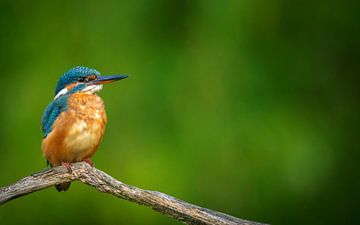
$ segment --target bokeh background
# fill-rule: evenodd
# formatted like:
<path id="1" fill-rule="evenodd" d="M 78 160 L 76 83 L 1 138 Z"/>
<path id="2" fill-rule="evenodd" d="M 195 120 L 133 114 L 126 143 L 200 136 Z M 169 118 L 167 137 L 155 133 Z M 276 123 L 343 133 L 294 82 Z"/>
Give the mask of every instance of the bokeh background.
<path id="1" fill-rule="evenodd" d="M 305 1 L 267 0 L 202 1 L 198 0 L 86 1 L 0 1 L 0 66 L 1 70 L 0 187 L 46 167 L 40 148 L 42 137 L 40 118 L 45 107 L 52 99 L 57 79 L 65 72 L 78 64 L 95 68 L 104 74 L 129 74 L 131 78 L 106 86 L 100 94 L 106 103 L 108 118 L 107 130 L 99 150 L 93 159 L 97 167 L 126 183 L 142 188 L 160 191 L 201 206 L 224 212 L 242 218 L 274 224 L 350 224 L 356 222 L 359 211 L 359 114 L 360 110 L 359 65 L 359 3 L 347 1 Z M 144 207 L 100 193 L 80 183 L 73 183 L 68 193 L 59 193 L 51 188 L 12 201 L 0 207 L 0 224 L 179 224 L 179 222 Z"/>

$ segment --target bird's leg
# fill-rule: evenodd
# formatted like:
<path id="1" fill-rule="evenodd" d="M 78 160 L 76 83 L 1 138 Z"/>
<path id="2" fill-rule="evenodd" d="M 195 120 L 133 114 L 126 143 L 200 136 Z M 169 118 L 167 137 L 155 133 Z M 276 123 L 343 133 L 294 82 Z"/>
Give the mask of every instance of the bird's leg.
<path id="1" fill-rule="evenodd" d="M 63 162 L 61 163 L 63 167 L 67 169 L 68 173 L 72 173 L 71 163 L 67 162 Z"/>
<path id="2" fill-rule="evenodd" d="M 87 158 L 85 158 L 84 161 L 90 165 L 92 167 L 94 167 L 94 164 L 89 157 Z"/>

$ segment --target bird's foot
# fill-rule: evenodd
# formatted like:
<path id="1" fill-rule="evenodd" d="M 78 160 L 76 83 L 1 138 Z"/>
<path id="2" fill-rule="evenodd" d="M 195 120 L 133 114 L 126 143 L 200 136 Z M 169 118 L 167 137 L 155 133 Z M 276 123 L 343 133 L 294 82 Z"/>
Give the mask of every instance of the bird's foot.
<path id="1" fill-rule="evenodd" d="M 71 163 L 67 162 L 63 162 L 61 163 L 64 168 L 67 169 L 68 173 L 72 173 Z"/>
<path id="2" fill-rule="evenodd" d="M 85 158 L 84 161 L 90 165 L 92 167 L 94 167 L 94 163 L 92 162 L 90 158 Z"/>

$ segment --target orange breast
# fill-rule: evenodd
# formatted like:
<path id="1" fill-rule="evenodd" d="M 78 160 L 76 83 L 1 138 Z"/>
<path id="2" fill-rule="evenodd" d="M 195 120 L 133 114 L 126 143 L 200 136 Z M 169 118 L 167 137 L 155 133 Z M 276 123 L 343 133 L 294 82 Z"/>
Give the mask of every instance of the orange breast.
<path id="1" fill-rule="evenodd" d="M 91 157 L 97 149 L 100 143 L 105 130 L 106 120 L 106 115 L 103 102 L 101 98 L 95 94 L 83 93 L 79 92 L 70 96 L 68 100 L 68 109 L 64 112 L 62 112 L 53 124 L 52 130 L 42 142 L 42 148 L 45 158 L 54 166 L 60 165 L 63 162 L 73 162 L 82 161 L 86 158 Z"/>

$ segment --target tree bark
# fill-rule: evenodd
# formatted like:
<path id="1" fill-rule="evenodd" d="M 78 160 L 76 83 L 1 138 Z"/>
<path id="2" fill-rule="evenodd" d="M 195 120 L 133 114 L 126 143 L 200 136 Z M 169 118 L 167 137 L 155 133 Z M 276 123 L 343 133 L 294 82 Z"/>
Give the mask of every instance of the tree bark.
<path id="1" fill-rule="evenodd" d="M 27 194 L 53 186 L 64 182 L 77 180 L 81 182 L 96 188 L 98 191 L 111 194 L 120 198 L 134 202 L 138 204 L 148 206 L 159 212 L 172 217 L 186 224 L 209 224 L 224 225 L 222 224 L 239 225 L 263 225 L 259 223 L 241 219 L 222 213 L 197 206 L 183 201 L 157 191 L 144 190 L 130 185 L 125 184 L 113 178 L 107 174 L 91 166 L 84 162 L 80 162 L 72 164 L 72 172 L 70 173 L 61 166 L 45 170 L 24 178 L 12 185 L 0 188 L 0 204 L 3 204 L 11 200 Z"/>

